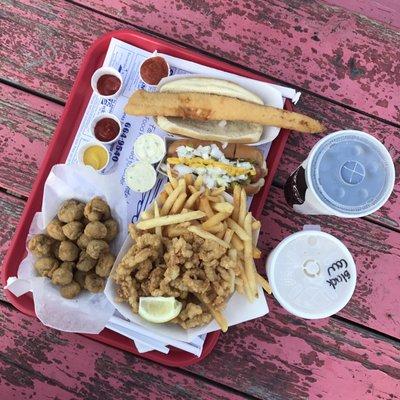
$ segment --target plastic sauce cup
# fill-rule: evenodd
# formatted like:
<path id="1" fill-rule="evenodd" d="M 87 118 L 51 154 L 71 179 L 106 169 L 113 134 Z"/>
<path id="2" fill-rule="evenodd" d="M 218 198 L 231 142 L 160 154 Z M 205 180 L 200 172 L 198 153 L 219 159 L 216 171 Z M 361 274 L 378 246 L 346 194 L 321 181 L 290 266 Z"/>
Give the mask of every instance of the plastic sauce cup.
<path id="1" fill-rule="evenodd" d="M 125 181 L 127 186 L 133 191 L 143 193 L 148 191 L 152 189 L 156 183 L 157 177 L 156 172 L 154 168 L 150 163 L 144 161 L 140 161 L 132 165 L 127 168 L 125 172 Z"/>
<path id="2" fill-rule="evenodd" d="M 101 172 L 106 168 L 108 164 L 110 159 L 110 155 L 108 149 L 102 144 L 98 142 L 90 142 L 80 147 L 78 151 L 78 162 L 80 165 L 93 167 L 96 171 Z M 87 157 L 90 155 L 86 152 L 91 151 L 89 150 L 94 148 L 95 152 L 89 156 L 93 162 L 89 164 L 89 162 L 85 163 L 85 156 Z M 102 159 L 100 158 L 104 155 L 106 161 L 102 163 Z M 96 155 L 96 151 L 100 152 L 103 151 L 103 152 Z"/>
<path id="3" fill-rule="evenodd" d="M 155 164 L 163 159 L 166 153 L 166 145 L 164 139 L 157 135 L 152 133 L 150 134 L 145 134 L 138 137 L 134 143 L 134 153 L 137 158 L 142 161 L 145 161 L 151 164 Z"/>
<path id="4" fill-rule="evenodd" d="M 110 99 L 118 97 L 122 90 L 123 84 L 123 80 L 122 76 L 115 68 L 111 67 L 102 67 L 97 69 L 92 76 L 91 81 L 91 85 L 94 92 L 98 95 L 103 98 Z M 110 87 L 113 87 L 116 81 L 116 77 L 120 82 L 119 88 L 114 92 L 109 94 L 105 94 L 100 91 L 98 85 L 101 84 L 104 90 L 110 90 Z"/>
<path id="5" fill-rule="evenodd" d="M 115 115 L 108 113 L 104 113 L 99 115 L 92 120 L 90 124 L 89 130 L 94 139 L 104 144 L 111 144 L 115 142 L 119 139 L 122 130 L 122 126 L 120 121 Z M 96 125 L 98 130 L 100 127 L 99 123 L 103 120 L 107 120 L 107 119 L 115 122 L 115 128 L 116 136 L 112 139 L 107 141 L 100 138 L 102 137 L 96 134 Z M 102 128 L 105 133 L 114 126 L 113 124 L 107 123 L 108 121 L 104 121 L 105 123 Z"/>

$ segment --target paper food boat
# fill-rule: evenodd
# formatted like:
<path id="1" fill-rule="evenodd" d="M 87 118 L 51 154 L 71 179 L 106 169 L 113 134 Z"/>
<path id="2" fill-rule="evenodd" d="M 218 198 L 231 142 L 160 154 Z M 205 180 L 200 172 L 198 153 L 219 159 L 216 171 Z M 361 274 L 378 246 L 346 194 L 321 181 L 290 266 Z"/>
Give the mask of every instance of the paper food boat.
<path id="1" fill-rule="evenodd" d="M 113 273 L 117 266 L 134 242 L 130 235 L 128 235 L 117 257 L 109 278 L 104 292 L 108 299 L 114 306 L 125 318 L 146 328 L 152 332 L 185 342 L 192 342 L 194 338 L 202 334 L 216 331 L 220 329 L 215 320 L 212 321 L 207 325 L 196 328 L 185 329 L 177 324 L 169 323 L 157 324 L 146 321 L 137 314 L 133 313 L 128 303 L 120 303 L 115 301 L 117 293 L 117 285 L 112 278 Z M 269 311 L 263 290 L 260 285 L 258 288 L 258 297 L 253 302 L 249 302 L 245 295 L 241 295 L 235 291 L 228 302 L 223 314 L 228 322 L 228 326 L 232 326 L 244 322 L 266 315 Z M 254 239 L 258 239 L 259 232 L 254 232 Z M 228 195 L 226 197 L 227 201 L 232 202 L 232 197 Z"/>

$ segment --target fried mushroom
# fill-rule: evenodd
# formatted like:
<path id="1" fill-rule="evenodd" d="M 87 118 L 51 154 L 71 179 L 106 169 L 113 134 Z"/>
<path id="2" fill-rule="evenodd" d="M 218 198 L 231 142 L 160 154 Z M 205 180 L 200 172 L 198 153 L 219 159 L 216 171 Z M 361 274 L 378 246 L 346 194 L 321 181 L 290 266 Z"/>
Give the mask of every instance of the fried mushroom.
<path id="1" fill-rule="evenodd" d="M 104 200 L 99 197 L 95 197 L 89 201 L 86 205 L 84 211 L 84 216 L 91 222 L 95 221 L 99 221 L 109 219 L 111 215 L 110 207 L 108 205 Z"/>
<path id="2" fill-rule="evenodd" d="M 103 239 L 106 240 L 108 242 L 112 241 L 117 235 L 119 231 L 117 221 L 111 218 L 105 221 L 104 224 L 107 230 L 107 233 L 105 238 Z"/>
<path id="3" fill-rule="evenodd" d="M 89 291 L 93 293 L 98 293 L 103 291 L 105 286 L 105 280 L 101 277 L 94 273 L 90 273 L 86 275 L 85 280 L 85 288 Z"/>
<path id="4" fill-rule="evenodd" d="M 109 275 L 115 260 L 115 258 L 111 253 L 101 254 L 100 256 L 97 263 L 95 270 L 97 275 L 101 277 L 108 277 Z"/>
<path id="5" fill-rule="evenodd" d="M 66 237 L 63 232 L 63 224 L 58 218 L 54 218 L 48 225 L 46 229 L 48 236 L 49 236 L 54 239 L 60 241 L 66 240 Z"/>
<path id="6" fill-rule="evenodd" d="M 67 223 L 80 220 L 83 216 L 84 207 L 85 207 L 84 203 L 82 203 L 76 200 L 72 199 L 71 199 L 62 203 L 57 215 L 59 220 L 63 222 Z"/>
<path id="7" fill-rule="evenodd" d="M 85 250 L 81 251 L 81 252 L 79 256 L 79 260 L 76 265 L 76 267 L 78 270 L 86 272 L 91 270 L 91 269 L 95 267 L 97 260 L 92 258 Z"/>
<path id="8" fill-rule="evenodd" d="M 88 244 L 91 240 L 91 238 L 90 238 L 83 233 L 82 233 L 77 240 L 76 244 L 78 245 L 80 249 L 86 249 L 86 248 Z"/>
<path id="9" fill-rule="evenodd" d="M 91 257 L 97 260 L 100 256 L 100 255 L 108 252 L 109 251 L 109 247 L 108 243 L 103 240 L 91 240 L 88 244 L 86 250 L 86 251 L 89 255 Z"/>
<path id="10" fill-rule="evenodd" d="M 66 285 L 72 282 L 73 278 L 73 274 L 71 270 L 67 267 L 60 267 L 55 270 L 52 275 L 52 282 L 57 285 Z"/>
<path id="11" fill-rule="evenodd" d="M 94 222 L 89 222 L 86 226 L 84 230 L 84 234 L 88 237 L 92 239 L 104 239 L 107 235 L 107 230 L 106 226 L 102 223 L 98 221 L 92 221 Z"/>
<path id="12" fill-rule="evenodd" d="M 58 258 L 63 261 L 74 261 L 78 258 L 79 254 L 79 249 L 73 242 L 69 241 L 61 241 L 60 244 L 58 253 Z"/>
<path id="13" fill-rule="evenodd" d="M 83 224 L 81 222 L 77 221 L 73 221 L 66 224 L 62 227 L 62 230 L 65 236 L 70 240 L 74 241 L 78 239 L 82 233 L 84 228 Z"/>
<path id="14" fill-rule="evenodd" d="M 47 277 L 51 278 L 53 274 L 54 271 L 59 267 L 59 263 L 57 259 L 50 257 L 46 256 L 48 257 L 42 257 L 35 261 L 34 266 L 39 275 L 43 277 Z"/>
<path id="15" fill-rule="evenodd" d="M 81 288 L 78 282 L 73 281 L 67 285 L 61 286 L 60 291 L 61 294 L 64 298 L 71 299 L 75 298 L 80 292 L 81 290 Z"/>
<path id="16" fill-rule="evenodd" d="M 52 239 L 44 234 L 37 234 L 30 239 L 28 243 L 28 248 L 30 252 L 34 255 L 38 257 L 49 256 L 51 256 L 52 252 L 52 249 L 53 239 Z"/>

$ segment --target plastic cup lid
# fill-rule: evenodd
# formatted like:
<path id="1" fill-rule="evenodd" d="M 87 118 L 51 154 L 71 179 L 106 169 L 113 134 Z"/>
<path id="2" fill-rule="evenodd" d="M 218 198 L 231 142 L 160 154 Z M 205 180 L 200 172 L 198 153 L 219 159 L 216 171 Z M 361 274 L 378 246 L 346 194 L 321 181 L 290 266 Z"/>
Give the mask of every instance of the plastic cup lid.
<path id="1" fill-rule="evenodd" d="M 312 319 L 324 318 L 336 313 L 346 305 L 354 292 L 356 281 L 356 268 L 352 256 L 344 244 L 332 235 L 316 230 L 308 230 L 293 234 L 285 239 L 273 250 L 267 261 L 267 273 L 274 297 L 289 312 L 300 317 Z"/>
<path id="2" fill-rule="evenodd" d="M 307 171 L 307 179 L 319 197 L 328 207 L 345 216 L 358 216 L 367 215 L 379 209 L 388 199 L 393 189 L 395 176 L 394 166 L 391 156 L 385 147 L 374 137 L 364 132 L 352 130 L 346 130 L 333 133 L 327 136 L 318 143 L 310 154 L 311 160 L 310 166 Z"/>

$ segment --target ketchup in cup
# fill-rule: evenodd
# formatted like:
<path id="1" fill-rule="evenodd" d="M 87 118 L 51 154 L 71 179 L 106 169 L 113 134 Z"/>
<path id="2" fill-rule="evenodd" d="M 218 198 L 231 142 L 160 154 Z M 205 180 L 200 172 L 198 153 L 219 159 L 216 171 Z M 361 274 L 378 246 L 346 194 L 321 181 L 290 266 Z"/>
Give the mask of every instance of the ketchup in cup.
<path id="1" fill-rule="evenodd" d="M 119 95 L 122 90 L 123 80 L 121 73 L 116 69 L 112 67 L 101 67 L 94 72 L 91 79 L 91 85 L 94 92 L 98 95 L 104 98 L 115 98 Z"/>
<path id="2" fill-rule="evenodd" d="M 113 95 L 118 91 L 121 86 L 121 82 L 119 78 L 113 75 L 109 74 L 105 74 L 100 77 L 97 82 L 97 89 L 100 94 L 104 96 L 108 96 Z"/>
<path id="3" fill-rule="evenodd" d="M 119 132 L 119 126 L 117 122 L 113 119 L 109 118 L 103 118 L 96 123 L 94 127 L 94 131 L 95 137 L 98 140 L 102 142 L 109 142 L 113 140 L 118 136 Z"/>
<path id="4" fill-rule="evenodd" d="M 165 59 L 159 56 L 154 56 L 145 60 L 142 64 L 140 68 L 140 77 L 146 84 L 154 86 L 158 84 L 161 80 L 169 75 L 169 67 Z"/>
<path id="5" fill-rule="evenodd" d="M 105 113 L 100 115 L 93 119 L 90 126 L 90 130 L 95 139 L 105 144 L 110 144 L 116 141 L 120 135 L 121 129 L 121 124 L 117 117 L 112 114 Z"/>

